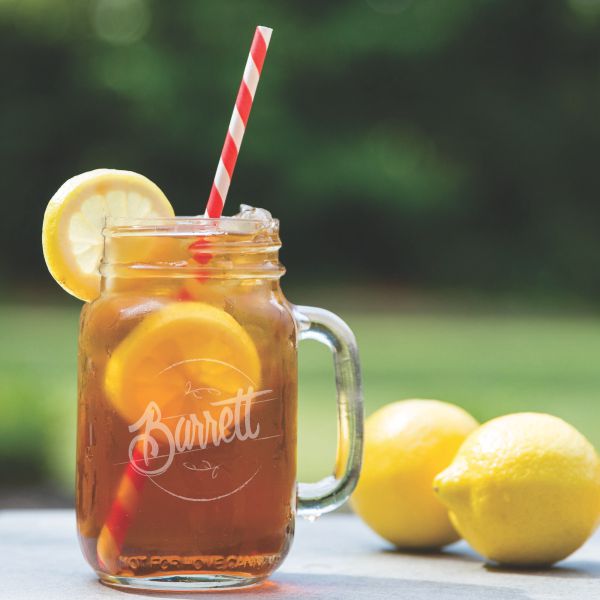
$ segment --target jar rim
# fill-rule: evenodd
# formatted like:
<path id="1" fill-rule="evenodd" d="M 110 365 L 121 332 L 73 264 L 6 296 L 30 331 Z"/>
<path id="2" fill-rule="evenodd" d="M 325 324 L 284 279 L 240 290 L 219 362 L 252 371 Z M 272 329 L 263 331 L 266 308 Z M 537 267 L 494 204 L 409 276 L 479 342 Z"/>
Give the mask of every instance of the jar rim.
<path id="1" fill-rule="evenodd" d="M 250 235 L 263 231 L 267 233 L 277 233 L 279 229 L 279 220 L 274 218 L 267 220 L 243 218 L 228 216 L 223 216 L 219 218 L 213 218 L 201 216 L 183 216 L 142 218 L 110 217 L 105 218 L 105 224 L 102 232 L 104 236 L 171 235 L 186 235 L 229 234 Z"/>

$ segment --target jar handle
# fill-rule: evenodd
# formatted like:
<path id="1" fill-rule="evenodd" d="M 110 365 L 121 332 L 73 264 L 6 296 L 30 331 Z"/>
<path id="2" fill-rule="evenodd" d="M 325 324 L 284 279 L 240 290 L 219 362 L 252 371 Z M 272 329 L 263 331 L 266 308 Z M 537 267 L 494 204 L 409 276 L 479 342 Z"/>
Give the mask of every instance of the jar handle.
<path id="1" fill-rule="evenodd" d="M 355 487 L 359 476 L 362 459 L 363 435 L 363 402 L 359 355 L 354 335 L 346 323 L 332 312 L 319 308 L 304 306 L 293 306 L 293 312 L 298 332 L 298 340 L 312 339 L 320 342 L 329 347 L 333 355 L 337 394 L 338 437 L 336 466 L 334 474 L 314 483 L 299 483 L 297 509 L 298 515 L 313 518 L 336 509 L 345 502 Z"/>

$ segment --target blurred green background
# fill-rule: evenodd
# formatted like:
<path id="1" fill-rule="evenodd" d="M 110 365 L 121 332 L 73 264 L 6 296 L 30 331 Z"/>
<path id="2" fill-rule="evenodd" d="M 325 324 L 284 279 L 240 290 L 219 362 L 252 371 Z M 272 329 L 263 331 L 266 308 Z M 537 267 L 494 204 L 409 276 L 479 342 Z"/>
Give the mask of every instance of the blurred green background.
<path id="1" fill-rule="evenodd" d="M 74 465 L 74 437 L 78 303 L 66 297 L 45 271 L 39 239 L 45 203 L 64 180 L 80 172 L 102 166 L 141 171 L 162 186 L 180 215 L 202 213 L 256 23 L 274 27 L 272 42 L 228 200 L 227 213 L 243 202 L 266 207 L 281 219 L 287 295 L 295 302 L 323 305 L 342 314 L 356 332 L 363 359 L 367 413 L 387 402 L 406 397 L 436 397 L 460 404 L 481 420 L 508 411 L 541 410 L 564 416 L 600 447 L 599 393 L 600 321 L 596 303 L 600 293 L 600 253 L 597 151 L 600 141 L 600 0 L 305 0 L 301 2 L 160 0 L 0 0 L 0 373 L 0 506 L 70 503 Z M 300 473 L 307 480 L 329 473 L 334 456 L 335 424 L 333 376 L 326 350 L 307 343 L 301 354 Z"/>

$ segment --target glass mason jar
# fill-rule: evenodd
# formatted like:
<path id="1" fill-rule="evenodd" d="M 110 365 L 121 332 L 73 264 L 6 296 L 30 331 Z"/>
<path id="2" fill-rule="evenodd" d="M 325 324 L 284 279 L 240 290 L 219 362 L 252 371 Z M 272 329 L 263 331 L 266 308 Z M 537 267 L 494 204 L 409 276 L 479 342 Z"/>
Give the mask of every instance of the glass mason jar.
<path id="1" fill-rule="evenodd" d="M 174 591 L 248 586 L 262 581 L 281 564 L 292 542 L 295 515 L 316 516 L 341 506 L 356 485 L 361 461 L 363 412 L 358 354 L 353 333 L 339 318 L 326 310 L 290 305 L 278 284 L 284 270 L 278 259 L 278 222 L 235 218 L 170 218 L 132 221 L 114 220 L 105 225 L 101 296 L 82 309 L 79 350 L 77 474 L 77 521 L 79 537 L 84 556 L 103 582 L 116 586 Z M 338 401 L 338 450 L 335 474 L 313 484 L 296 484 L 297 341 L 309 338 L 325 343 L 333 352 Z"/>

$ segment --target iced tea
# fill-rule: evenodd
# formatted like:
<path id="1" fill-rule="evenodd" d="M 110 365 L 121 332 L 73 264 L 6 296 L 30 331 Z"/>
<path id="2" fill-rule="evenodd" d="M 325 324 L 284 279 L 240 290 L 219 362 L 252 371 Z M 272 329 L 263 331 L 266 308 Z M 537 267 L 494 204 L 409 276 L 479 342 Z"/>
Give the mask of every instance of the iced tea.
<path id="1" fill-rule="evenodd" d="M 278 233 L 259 229 L 254 234 L 213 233 L 200 239 L 186 231 L 165 233 L 160 227 L 115 228 L 107 233 L 103 293 L 99 299 L 83 307 L 80 332 L 77 503 L 79 535 L 86 558 L 101 575 L 121 577 L 207 575 L 259 580 L 276 568 L 288 550 L 293 532 L 296 476 L 296 332 L 290 309 L 280 290 L 278 280 L 283 271 L 277 260 Z M 112 518 L 113 531 L 112 556 L 102 557 L 100 534 Z M 127 470 L 135 457 L 134 482 L 127 481 Z M 210 337 L 232 336 L 232 347 Z M 114 506 L 120 495 L 123 511 Z"/>

